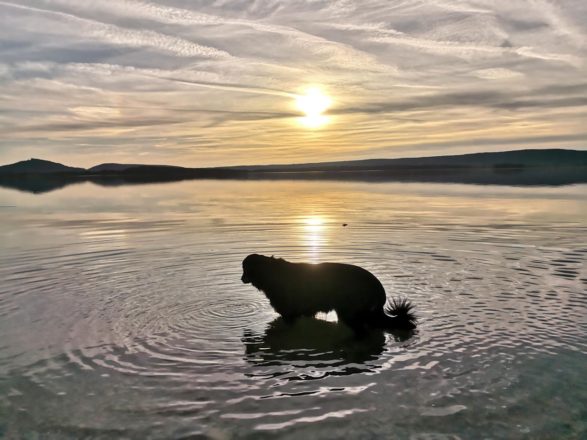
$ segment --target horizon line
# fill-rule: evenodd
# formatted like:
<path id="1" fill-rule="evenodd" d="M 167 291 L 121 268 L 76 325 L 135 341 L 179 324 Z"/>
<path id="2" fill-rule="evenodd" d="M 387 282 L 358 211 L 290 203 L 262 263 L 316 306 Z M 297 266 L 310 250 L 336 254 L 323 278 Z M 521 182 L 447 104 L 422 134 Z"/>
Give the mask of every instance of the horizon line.
<path id="1" fill-rule="evenodd" d="M 440 158 L 456 157 L 471 156 L 489 154 L 497 154 L 513 152 L 536 151 L 564 151 L 587 152 L 587 149 L 575 148 L 523 148 L 519 149 L 494 151 L 484 151 L 468 153 L 425 156 L 408 156 L 392 158 L 379 157 L 371 158 L 341 160 L 327 161 L 283 163 L 257 164 L 227 165 L 223 165 L 200 167 L 165 164 L 133 163 L 111 162 L 104 162 L 88 167 L 65 165 L 73 168 L 78 168 L 86 170 L 103 165 L 153 166 L 158 166 L 184 168 L 213 169 L 234 169 L 252 167 L 273 167 L 335 164 L 372 161 L 417 159 Z M 54 163 L 64 165 L 63 163 L 45 159 L 31 157 L 30 159 L 26 159 L 2 165 L 0 167 L 7 166 L 27 161 L 36 160 Z"/>

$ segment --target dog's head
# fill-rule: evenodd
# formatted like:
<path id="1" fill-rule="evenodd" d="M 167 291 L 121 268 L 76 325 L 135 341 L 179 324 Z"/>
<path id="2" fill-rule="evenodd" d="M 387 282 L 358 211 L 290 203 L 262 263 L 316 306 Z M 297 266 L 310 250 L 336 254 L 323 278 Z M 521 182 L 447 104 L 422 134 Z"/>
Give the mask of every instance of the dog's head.
<path id="1" fill-rule="evenodd" d="M 266 264 L 266 260 L 270 260 L 270 258 L 262 255 L 256 254 L 250 254 L 244 259 L 242 263 L 243 273 L 241 279 L 242 282 L 246 284 L 253 282 L 257 279 L 259 274 L 262 270 L 262 266 Z"/>

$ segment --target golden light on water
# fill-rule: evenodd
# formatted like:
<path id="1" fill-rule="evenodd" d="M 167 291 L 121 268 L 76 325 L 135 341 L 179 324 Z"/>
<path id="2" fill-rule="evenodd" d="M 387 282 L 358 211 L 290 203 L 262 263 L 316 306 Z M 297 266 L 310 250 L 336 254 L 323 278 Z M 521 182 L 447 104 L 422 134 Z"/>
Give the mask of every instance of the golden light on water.
<path id="1" fill-rule="evenodd" d="M 303 241 L 309 252 L 309 256 L 312 263 L 316 263 L 320 262 L 320 254 L 323 246 L 327 241 L 325 234 L 327 231 L 327 223 L 325 217 L 318 215 L 313 215 L 302 218 L 303 226 Z M 327 313 L 319 312 L 315 317 L 319 319 L 331 322 L 338 322 L 338 317 L 335 311 L 332 311 Z"/>
<path id="2" fill-rule="evenodd" d="M 309 216 L 304 219 L 304 222 L 306 231 L 311 232 L 318 232 L 322 230 L 323 228 L 324 223 L 324 219 L 320 216 Z"/>
<path id="3" fill-rule="evenodd" d="M 332 102 L 330 98 L 326 95 L 317 87 L 314 87 L 307 89 L 305 93 L 297 96 L 296 101 L 297 108 L 307 116 L 300 118 L 300 121 L 303 125 L 309 128 L 318 128 L 328 123 L 329 118 L 323 114 L 331 105 Z"/>
<path id="4" fill-rule="evenodd" d="M 302 218 L 303 243 L 308 249 L 310 257 L 313 261 L 317 263 L 321 248 L 325 241 L 324 233 L 326 229 L 325 218 L 318 215 L 313 215 Z"/>

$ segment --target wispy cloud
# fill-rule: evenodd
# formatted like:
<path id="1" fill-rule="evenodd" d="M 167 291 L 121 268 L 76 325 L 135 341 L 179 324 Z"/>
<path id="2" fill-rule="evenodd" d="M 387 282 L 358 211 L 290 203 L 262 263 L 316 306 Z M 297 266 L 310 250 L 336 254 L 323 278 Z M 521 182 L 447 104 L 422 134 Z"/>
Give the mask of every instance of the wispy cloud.
<path id="1" fill-rule="evenodd" d="M 173 54 L 182 57 L 229 57 L 227 52 L 198 44 L 188 40 L 146 29 L 140 30 L 130 29 L 89 19 L 81 18 L 71 14 L 8 2 L 0 2 L 0 6 L 26 13 L 24 17 L 19 17 L 24 30 L 36 31 L 35 26 L 30 26 L 30 22 L 35 23 L 39 17 L 48 32 L 57 33 L 65 37 L 76 37 L 82 40 L 95 40 L 100 43 L 135 48 L 151 48 Z M 34 20 L 27 20 L 27 15 Z"/>
<path id="2" fill-rule="evenodd" d="M 587 148 L 584 126 L 587 104 L 587 4 L 580 0 L 558 2 L 535 0 L 500 2 L 481 0 L 439 0 L 427 1 L 347 0 L 325 1 L 280 0 L 207 2 L 116 0 L 0 0 L 0 162 L 7 162 L 29 156 L 40 156 L 86 166 L 110 158 L 122 161 L 141 161 L 201 165 L 328 160 L 473 151 L 531 146 Z M 294 97 L 308 86 L 319 86 L 333 98 L 329 124 L 315 131 L 301 125 Z"/>

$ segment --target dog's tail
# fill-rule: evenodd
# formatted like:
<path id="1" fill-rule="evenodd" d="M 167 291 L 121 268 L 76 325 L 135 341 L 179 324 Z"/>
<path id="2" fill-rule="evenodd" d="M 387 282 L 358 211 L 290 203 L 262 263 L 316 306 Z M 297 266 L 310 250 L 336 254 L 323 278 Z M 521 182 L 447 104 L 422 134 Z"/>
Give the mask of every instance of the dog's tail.
<path id="1" fill-rule="evenodd" d="M 417 318 L 413 311 L 414 307 L 412 303 L 406 298 L 401 297 L 396 299 L 392 298 L 388 305 L 384 308 L 383 313 L 384 311 L 381 321 L 381 326 L 390 330 L 412 330 L 416 328 Z"/>

